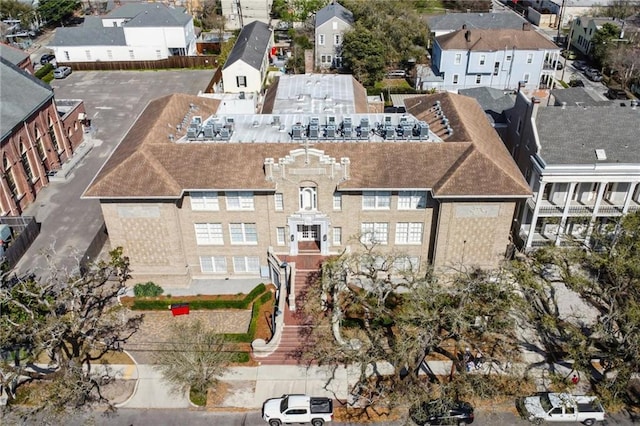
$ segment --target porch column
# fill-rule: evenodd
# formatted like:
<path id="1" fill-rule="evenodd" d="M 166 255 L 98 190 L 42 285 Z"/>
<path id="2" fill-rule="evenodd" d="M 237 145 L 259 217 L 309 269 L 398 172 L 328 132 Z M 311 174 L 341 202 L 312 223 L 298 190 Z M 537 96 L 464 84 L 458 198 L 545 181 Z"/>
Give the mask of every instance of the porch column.
<path id="1" fill-rule="evenodd" d="M 327 220 L 322 220 L 320 223 L 320 237 L 319 235 L 320 241 L 321 255 L 325 256 L 329 254 L 329 224 Z"/>
<path id="2" fill-rule="evenodd" d="M 585 245 L 589 245 L 590 240 L 597 217 L 597 214 L 603 198 L 604 192 L 607 186 L 607 182 L 600 182 L 598 187 L 598 191 L 597 196 L 592 215 L 587 231 L 585 239 Z"/>
<path id="3" fill-rule="evenodd" d="M 563 209 L 563 213 L 556 238 L 555 243 L 556 246 L 559 246 L 561 242 L 561 235 L 565 234 L 565 229 L 572 198 L 575 190 L 576 184 L 575 182 L 571 182 L 567 191 L 565 201 L 565 205 Z"/>
<path id="4" fill-rule="evenodd" d="M 529 232 L 526 241 L 525 248 L 531 248 L 536 225 L 538 219 L 539 211 L 541 206 L 542 198 L 546 184 L 546 182 L 540 182 L 540 186 L 537 194 L 535 198 L 535 205 L 532 218 Z"/>
<path id="5" fill-rule="evenodd" d="M 295 257 L 298 253 L 298 243 L 297 239 L 298 235 L 297 230 L 298 221 L 295 221 L 290 218 L 288 220 L 289 235 L 287 235 L 290 247 L 290 255 Z"/>
<path id="6" fill-rule="evenodd" d="M 623 211 L 622 212 L 623 214 L 627 214 L 635 189 L 638 185 L 638 182 L 631 182 L 629 186 L 629 189 L 626 195 L 623 207 Z"/>

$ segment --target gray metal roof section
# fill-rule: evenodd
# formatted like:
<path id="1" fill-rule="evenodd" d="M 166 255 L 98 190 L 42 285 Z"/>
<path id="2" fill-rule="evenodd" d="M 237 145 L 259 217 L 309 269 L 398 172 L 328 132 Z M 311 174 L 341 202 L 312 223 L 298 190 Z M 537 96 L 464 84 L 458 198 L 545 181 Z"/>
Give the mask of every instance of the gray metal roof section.
<path id="1" fill-rule="evenodd" d="M 503 114 L 505 110 L 513 108 L 515 104 L 516 96 L 512 91 L 508 91 L 487 87 L 478 87 L 476 88 L 462 89 L 458 91 L 459 94 L 476 99 L 482 108 L 491 118 L 495 122 L 505 122 Z"/>
<path id="2" fill-rule="evenodd" d="M 54 37 L 48 46 L 126 46 L 126 41 L 123 27 L 104 27 L 100 18 L 96 17 L 86 17 L 83 25 L 78 27 L 60 27 L 56 29 Z"/>
<path id="3" fill-rule="evenodd" d="M 332 3 L 319 10 L 316 14 L 315 25 L 316 28 L 333 18 L 336 17 L 351 25 L 354 23 L 353 13 L 338 3 L 332 1 Z"/>
<path id="4" fill-rule="evenodd" d="M 351 75 L 329 74 L 311 74 L 307 75 L 284 75 L 280 77 L 272 114 L 316 113 L 356 113 L 354 96 L 353 79 Z"/>
<path id="5" fill-rule="evenodd" d="M 606 105 L 611 103 L 610 101 L 606 100 L 597 99 L 592 96 L 589 91 L 582 87 L 568 87 L 570 88 L 554 89 L 550 92 L 554 97 L 556 106 L 561 106 L 564 102 L 566 106 L 589 106 Z"/>
<path id="6" fill-rule="evenodd" d="M 176 8 L 167 6 L 161 3 L 147 3 L 141 2 L 139 3 L 128 3 L 113 10 L 104 17 L 109 18 L 127 18 L 132 19 L 125 25 L 138 26 L 149 26 L 153 27 L 164 26 L 183 26 L 189 22 L 193 17 L 185 13 L 185 9 L 181 7 Z"/>
<path id="7" fill-rule="evenodd" d="M 536 122 L 541 146 L 540 155 L 547 164 L 552 165 L 586 164 L 603 163 L 640 163 L 640 107 L 631 107 L 631 100 L 622 102 L 611 102 L 601 106 L 541 107 L 537 111 Z M 607 159 L 598 161 L 595 152 L 596 148 L 605 150 Z"/>
<path id="8" fill-rule="evenodd" d="M 0 92 L 0 130 L 3 140 L 11 133 L 13 129 L 53 97 L 53 91 L 50 86 L 26 72 L 16 66 L 2 57 L 0 60 Z"/>
<path id="9" fill-rule="evenodd" d="M 29 57 L 28 54 L 20 50 L 7 45 L 3 43 L 0 43 L 0 57 L 4 58 L 9 62 L 15 65 L 19 64 Z"/>
<path id="10" fill-rule="evenodd" d="M 237 61 L 241 60 L 259 71 L 266 53 L 267 47 L 271 38 L 271 31 L 266 23 L 255 21 L 243 27 L 223 68 L 225 69 Z"/>
<path id="11" fill-rule="evenodd" d="M 460 30 L 465 23 L 468 28 L 489 29 L 522 29 L 522 25 L 528 21 L 517 14 L 511 13 L 448 13 L 431 17 L 427 20 L 430 31 Z"/>

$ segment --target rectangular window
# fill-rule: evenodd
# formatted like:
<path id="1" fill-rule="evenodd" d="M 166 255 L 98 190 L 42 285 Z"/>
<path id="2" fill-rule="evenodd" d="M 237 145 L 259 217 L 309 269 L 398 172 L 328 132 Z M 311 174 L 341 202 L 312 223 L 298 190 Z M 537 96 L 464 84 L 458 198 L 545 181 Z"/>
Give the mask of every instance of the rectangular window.
<path id="1" fill-rule="evenodd" d="M 253 192 L 238 192 L 233 191 L 229 192 L 226 192 L 226 202 L 227 210 L 242 210 L 249 211 L 254 210 L 254 197 Z"/>
<path id="2" fill-rule="evenodd" d="M 530 53 L 528 54 L 527 55 L 527 64 L 531 64 L 533 59 L 533 55 L 534 54 Z"/>
<path id="3" fill-rule="evenodd" d="M 523 77 L 523 81 L 524 83 L 528 83 L 530 78 L 530 74 L 529 73 L 525 73 Z"/>
<path id="4" fill-rule="evenodd" d="M 476 84 L 480 84 L 481 82 L 481 78 L 483 77 L 479 74 L 477 75 L 476 76 Z"/>
<path id="5" fill-rule="evenodd" d="M 281 193 L 277 193 L 274 195 L 275 209 L 277 211 L 283 211 L 284 209 L 284 205 L 283 194 Z"/>
<path id="6" fill-rule="evenodd" d="M 426 191 L 400 191 L 398 195 L 398 210 L 405 210 L 422 209 L 426 208 Z"/>
<path id="7" fill-rule="evenodd" d="M 324 45 L 325 43 L 325 38 L 324 34 L 320 34 L 319 36 L 318 43 L 320 45 Z"/>
<path id="8" fill-rule="evenodd" d="M 257 244 L 257 229 L 255 223 L 233 223 L 229 224 L 231 244 L 240 244 L 253 245 Z"/>
<path id="9" fill-rule="evenodd" d="M 130 59 L 133 59 L 131 60 L 135 59 L 135 55 L 134 50 L 129 50 L 129 55 Z"/>
<path id="10" fill-rule="evenodd" d="M 371 222 L 367 223 L 361 223 L 361 241 L 366 244 L 367 243 L 377 243 L 381 244 L 386 245 L 388 241 L 388 223 L 378 223 Z"/>
<path id="11" fill-rule="evenodd" d="M 224 245 L 222 229 L 222 224 L 218 223 L 194 223 L 195 228 L 196 240 L 198 245 Z"/>
<path id="12" fill-rule="evenodd" d="M 276 229 L 277 239 L 277 245 L 281 246 L 285 245 L 285 238 L 286 240 L 285 233 L 285 228 L 283 227 L 279 227 Z"/>
<path id="13" fill-rule="evenodd" d="M 200 256 L 200 260 L 201 270 L 202 273 L 227 273 L 227 267 L 226 258 L 223 256 Z"/>
<path id="14" fill-rule="evenodd" d="M 365 210 L 378 209 L 389 209 L 390 207 L 391 193 L 387 191 L 370 191 L 368 192 L 363 192 L 362 208 Z"/>
<path id="15" fill-rule="evenodd" d="M 334 45 L 339 46 L 341 42 L 341 38 L 340 34 L 335 34 L 334 39 Z"/>
<path id="16" fill-rule="evenodd" d="M 246 76 L 236 76 L 236 81 L 237 87 L 247 87 L 247 80 Z"/>
<path id="17" fill-rule="evenodd" d="M 113 54 L 112 50 L 107 50 L 107 56 L 109 60 L 113 60 Z"/>
<path id="18" fill-rule="evenodd" d="M 340 227 L 333 227 L 333 244 L 334 246 L 338 246 L 342 245 L 342 228 Z"/>
<path id="19" fill-rule="evenodd" d="M 68 51 L 64 51 L 64 54 L 66 61 L 70 61 L 70 56 Z"/>
<path id="20" fill-rule="evenodd" d="M 458 74 L 454 74 L 453 77 L 453 84 L 456 85 L 458 84 L 459 76 Z"/>
<path id="21" fill-rule="evenodd" d="M 494 70 L 493 75 L 496 76 L 498 75 L 500 67 L 500 62 L 495 62 L 494 65 Z"/>
<path id="22" fill-rule="evenodd" d="M 191 205 L 191 209 L 195 211 L 219 211 L 219 201 L 217 192 L 191 192 L 190 195 Z"/>
<path id="23" fill-rule="evenodd" d="M 156 50 L 156 55 L 157 59 L 161 59 L 162 57 L 161 50 Z"/>
<path id="24" fill-rule="evenodd" d="M 505 60 L 506 62 L 510 62 L 512 60 L 512 56 L 511 55 L 507 55 Z"/>
<path id="25" fill-rule="evenodd" d="M 259 257 L 255 256 L 234 256 L 233 259 L 234 271 L 237 273 L 260 273 Z"/>
<path id="26" fill-rule="evenodd" d="M 342 194 L 337 192 L 333 194 L 333 210 L 342 210 Z"/>
<path id="27" fill-rule="evenodd" d="M 480 55 L 479 64 L 481 65 L 485 65 L 486 59 L 486 55 Z"/>
<path id="28" fill-rule="evenodd" d="M 454 64 L 458 65 L 461 64 L 462 53 L 456 53 L 455 55 Z"/>
<path id="29" fill-rule="evenodd" d="M 422 237 L 423 223 L 419 222 L 415 222 L 413 223 L 397 223 L 396 228 L 396 235 L 395 244 L 422 244 Z"/>
<path id="30" fill-rule="evenodd" d="M 85 50 L 86 59 L 89 60 L 91 60 L 91 51 L 89 50 Z"/>

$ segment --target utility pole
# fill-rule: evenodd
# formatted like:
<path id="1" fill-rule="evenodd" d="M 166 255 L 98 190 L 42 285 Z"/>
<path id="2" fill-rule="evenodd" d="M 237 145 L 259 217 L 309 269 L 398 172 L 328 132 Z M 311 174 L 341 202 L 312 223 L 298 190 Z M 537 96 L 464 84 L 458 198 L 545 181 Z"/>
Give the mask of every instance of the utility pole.
<path id="1" fill-rule="evenodd" d="M 565 9 L 565 6 L 566 0 L 563 0 L 560 8 L 560 12 L 557 27 L 557 39 L 560 40 L 561 31 L 562 27 L 562 22 Z"/>

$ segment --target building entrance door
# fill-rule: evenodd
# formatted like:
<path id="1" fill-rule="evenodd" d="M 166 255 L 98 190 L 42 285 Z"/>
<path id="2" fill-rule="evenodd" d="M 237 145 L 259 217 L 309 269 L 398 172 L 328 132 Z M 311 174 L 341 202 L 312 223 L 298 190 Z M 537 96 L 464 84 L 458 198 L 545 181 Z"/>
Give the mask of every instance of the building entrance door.
<path id="1" fill-rule="evenodd" d="M 297 225 L 297 233 L 298 249 L 301 251 L 320 251 L 320 225 Z"/>

